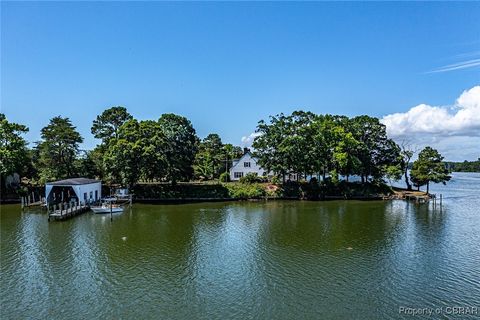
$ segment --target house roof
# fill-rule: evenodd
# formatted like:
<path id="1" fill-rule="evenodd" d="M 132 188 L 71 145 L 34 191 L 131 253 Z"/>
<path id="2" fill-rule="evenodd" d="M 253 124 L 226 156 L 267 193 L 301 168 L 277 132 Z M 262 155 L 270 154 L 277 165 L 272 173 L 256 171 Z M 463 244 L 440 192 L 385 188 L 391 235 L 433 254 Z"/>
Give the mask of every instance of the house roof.
<path id="1" fill-rule="evenodd" d="M 231 170 L 236 167 L 245 156 L 250 155 L 250 156 L 253 161 L 257 162 L 257 159 L 252 155 L 253 154 L 249 151 L 245 153 L 238 159 L 233 159 L 234 163 L 235 161 L 237 162 L 234 164 L 233 165 L 230 169 Z"/>
<path id="2" fill-rule="evenodd" d="M 101 181 L 99 180 L 84 178 L 72 178 L 68 179 L 51 182 L 46 183 L 46 185 L 55 185 L 59 186 L 70 185 L 82 185 L 96 183 L 101 183 Z"/>

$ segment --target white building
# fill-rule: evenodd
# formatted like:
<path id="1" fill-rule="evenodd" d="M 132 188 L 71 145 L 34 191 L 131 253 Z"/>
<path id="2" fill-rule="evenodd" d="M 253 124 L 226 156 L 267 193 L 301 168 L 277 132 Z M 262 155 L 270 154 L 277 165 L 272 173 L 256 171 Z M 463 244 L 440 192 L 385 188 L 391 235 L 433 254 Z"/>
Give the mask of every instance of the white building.
<path id="1" fill-rule="evenodd" d="M 259 176 L 266 176 L 268 173 L 257 164 L 257 159 L 247 150 L 241 158 L 237 160 L 233 160 L 232 166 L 230 169 L 230 181 L 238 181 L 242 177 L 249 173 L 255 173 Z"/>
<path id="2" fill-rule="evenodd" d="M 73 200 L 84 203 L 90 203 L 101 199 L 101 181 L 92 179 L 82 178 L 73 178 L 69 179 L 46 183 L 45 188 L 45 196 L 47 204 L 50 203 L 69 202 Z"/>

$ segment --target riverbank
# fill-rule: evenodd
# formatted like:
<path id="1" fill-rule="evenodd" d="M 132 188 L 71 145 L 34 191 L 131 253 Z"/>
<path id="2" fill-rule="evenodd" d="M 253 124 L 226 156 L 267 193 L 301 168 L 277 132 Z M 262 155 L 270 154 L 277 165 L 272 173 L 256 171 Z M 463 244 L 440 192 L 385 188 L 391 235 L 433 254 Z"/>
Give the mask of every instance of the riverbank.
<path id="1" fill-rule="evenodd" d="M 388 198 L 395 194 L 389 186 L 382 184 L 378 185 L 370 183 L 363 184 L 343 181 L 337 184 L 324 185 L 316 183 L 298 182 L 291 182 L 283 184 L 261 183 L 248 183 L 230 182 L 226 183 L 212 182 L 192 182 L 178 183 L 174 185 L 167 183 L 139 183 L 130 190 L 133 194 L 135 202 L 144 203 L 163 203 L 237 201 L 242 200 L 336 200 L 375 200 Z M 0 203 L 20 203 L 20 197 L 12 194 L 7 198 L 3 198 Z M 39 196 L 44 196 L 44 187 L 29 187 L 29 195 L 33 192 Z M 110 186 L 103 185 L 102 190 L 103 195 L 110 194 Z"/>
<path id="2" fill-rule="evenodd" d="M 341 199 L 372 200 L 383 199 L 390 196 L 394 193 L 392 189 L 386 185 L 377 185 L 369 183 L 363 184 L 342 182 L 336 185 L 321 185 L 316 183 L 298 182 L 292 182 L 284 184 L 260 183 L 246 183 L 230 182 L 228 183 L 205 183 L 201 184 L 197 183 L 183 183 L 175 185 L 167 184 L 137 184 L 132 190 L 136 202 L 170 202 L 193 201 L 217 201 L 240 200 L 256 200 L 260 199 L 279 200 L 334 200 Z"/>

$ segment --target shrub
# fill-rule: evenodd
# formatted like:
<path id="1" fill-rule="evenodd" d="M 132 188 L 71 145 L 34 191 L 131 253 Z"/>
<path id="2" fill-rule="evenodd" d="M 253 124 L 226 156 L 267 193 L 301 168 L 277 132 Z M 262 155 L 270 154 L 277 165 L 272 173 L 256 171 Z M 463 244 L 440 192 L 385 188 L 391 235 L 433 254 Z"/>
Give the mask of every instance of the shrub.
<path id="1" fill-rule="evenodd" d="M 250 184 L 234 183 L 225 184 L 229 192 L 230 197 L 235 199 L 264 198 L 266 195 L 266 191 L 264 186 L 256 183 Z"/>
<path id="2" fill-rule="evenodd" d="M 261 182 L 261 178 L 255 173 L 247 173 L 247 174 L 239 179 L 240 183 L 249 184 L 260 182 Z"/>
<path id="3" fill-rule="evenodd" d="M 279 184 L 280 182 L 279 177 L 277 176 L 273 176 L 271 179 L 271 183 L 274 184 Z"/>
<path id="4" fill-rule="evenodd" d="M 224 182 L 229 182 L 230 180 L 230 176 L 228 172 L 224 172 L 220 175 L 219 180 L 219 181 Z"/>

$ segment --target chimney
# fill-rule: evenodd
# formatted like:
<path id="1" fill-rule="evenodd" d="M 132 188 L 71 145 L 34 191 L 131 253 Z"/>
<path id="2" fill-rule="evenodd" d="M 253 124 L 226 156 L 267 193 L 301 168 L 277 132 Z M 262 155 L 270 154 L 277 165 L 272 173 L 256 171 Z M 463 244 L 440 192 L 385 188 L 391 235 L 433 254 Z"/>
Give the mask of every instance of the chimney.
<path id="1" fill-rule="evenodd" d="M 250 152 L 250 149 L 246 147 L 244 147 L 243 151 L 244 155 L 249 152 Z"/>

